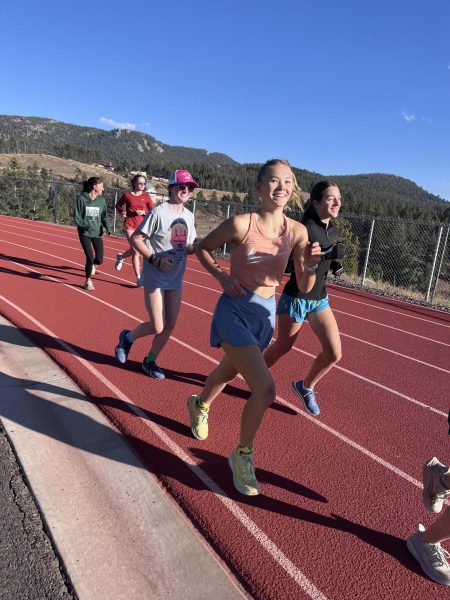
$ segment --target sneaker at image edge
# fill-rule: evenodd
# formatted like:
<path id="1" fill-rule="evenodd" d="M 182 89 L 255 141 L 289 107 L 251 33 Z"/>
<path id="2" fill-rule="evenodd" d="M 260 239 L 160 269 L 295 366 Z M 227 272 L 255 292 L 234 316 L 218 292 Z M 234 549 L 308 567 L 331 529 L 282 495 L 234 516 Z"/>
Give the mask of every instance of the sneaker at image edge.
<path id="1" fill-rule="evenodd" d="M 198 395 L 191 395 L 188 399 L 187 404 L 189 412 L 191 423 L 191 431 L 195 438 L 202 441 L 208 438 L 208 411 L 202 410 L 197 406 Z"/>
<path id="2" fill-rule="evenodd" d="M 115 268 L 118 272 L 119 271 L 122 269 L 124 259 L 122 253 L 117 253 L 116 258 Z"/>
<path id="3" fill-rule="evenodd" d="M 228 462 L 233 474 L 233 482 L 236 489 L 241 493 L 248 496 L 252 496 L 260 494 L 260 487 L 255 475 L 253 461 L 253 453 L 240 454 L 235 450 L 228 456 Z"/>
<path id="4" fill-rule="evenodd" d="M 85 290 L 90 291 L 94 291 L 95 289 L 93 284 L 91 280 L 87 280 L 83 287 L 84 287 Z"/>
<path id="5" fill-rule="evenodd" d="M 314 391 L 304 387 L 304 380 L 295 381 L 291 384 L 294 391 L 299 397 L 302 401 L 307 412 L 314 416 L 320 415 L 320 409 L 317 403 Z"/>
<path id="6" fill-rule="evenodd" d="M 145 358 L 142 363 L 142 371 L 147 375 L 155 379 L 164 379 L 165 375 L 164 371 L 153 361 L 149 361 Z"/>
<path id="7" fill-rule="evenodd" d="M 435 456 L 423 466 L 423 501 L 427 510 L 438 514 L 442 509 L 445 499 L 450 496 L 450 490 L 446 489 L 442 483 L 441 477 L 450 473 L 450 468 L 441 463 Z"/>
<path id="8" fill-rule="evenodd" d="M 422 535 L 425 530 L 423 525 L 419 524 L 418 531 L 408 538 L 406 542 L 409 551 L 416 559 L 419 563 L 422 569 L 431 580 L 443 585 L 450 586 L 450 566 L 447 560 L 450 555 L 440 544 L 432 544 L 422 541 Z"/>
<path id="9" fill-rule="evenodd" d="M 133 342 L 129 342 L 126 336 L 129 332 L 129 330 L 122 330 L 119 336 L 119 341 L 115 349 L 115 354 L 117 359 L 121 364 L 125 364 L 130 350 Z"/>

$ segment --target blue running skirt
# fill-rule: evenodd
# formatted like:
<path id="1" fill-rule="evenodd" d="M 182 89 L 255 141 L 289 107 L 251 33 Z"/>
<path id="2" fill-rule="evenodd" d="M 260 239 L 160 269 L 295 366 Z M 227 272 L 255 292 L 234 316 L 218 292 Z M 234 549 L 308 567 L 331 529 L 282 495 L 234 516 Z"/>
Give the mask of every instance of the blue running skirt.
<path id="1" fill-rule="evenodd" d="M 271 341 L 274 331 L 276 306 L 275 295 L 269 298 L 265 298 L 248 290 L 245 296 L 231 297 L 223 293 L 220 297 L 214 312 L 211 326 L 210 345 L 214 347 L 220 347 L 223 342 L 233 346 L 258 345 L 262 352 Z"/>

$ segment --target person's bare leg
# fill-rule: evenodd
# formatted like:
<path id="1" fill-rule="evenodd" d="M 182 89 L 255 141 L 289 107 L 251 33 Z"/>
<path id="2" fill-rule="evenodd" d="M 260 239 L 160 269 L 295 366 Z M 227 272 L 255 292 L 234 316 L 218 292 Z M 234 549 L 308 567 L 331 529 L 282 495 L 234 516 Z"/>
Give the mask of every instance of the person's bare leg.
<path id="1" fill-rule="evenodd" d="M 422 541 L 432 544 L 437 544 L 449 539 L 450 539 L 450 507 L 447 507 L 443 513 L 425 530 L 421 537 Z"/>
<path id="2" fill-rule="evenodd" d="M 160 353 L 169 339 L 172 332 L 175 327 L 181 304 L 182 290 L 178 289 L 176 290 L 165 290 L 162 292 L 163 296 L 163 310 L 162 317 L 163 323 L 162 330 L 155 334 L 151 348 L 151 352 L 156 355 Z"/>
<path id="3" fill-rule="evenodd" d="M 327 309 L 314 313 L 310 313 L 307 318 L 312 329 L 322 345 L 322 351 L 316 358 L 312 364 L 308 373 L 304 379 L 304 387 L 312 390 L 317 383 L 341 358 L 342 354 L 341 343 L 338 327 L 335 318 L 331 309 Z"/>
<path id="4" fill-rule="evenodd" d="M 242 375 L 250 390 L 250 395 L 242 412 L 239 445 L 244 446 L 251 447 L 266 410 L 275 399 L 275 387 L 274 382 L 261 352 L 257 345 L 253 345 L 238 347 L 223 343 L 222 347 L 230 362 L 238 372 Z"/>
<path id="5" fill-rule="evenodd" d="M 264 358 L 269 368 L 275 364 L 280 358 L 291 350 L 298 336 L 302 323 L 297 323 L 293 321 L 289 315 L 284 313 L 277 316 L 277 333 L 276 338 L 267 349 L 264 354 Z"/>
<path id="6" fill-rule="evenodd" d="M 210 374 L 207 378 L 204 387 L 199 396 L 201 402 L 209 407 L 213 401 L 223 390 L 229 381 L 233 380 L 237 376 L 237 371 L 226 355 L 225 355 L 217 367 Z"/>
<path id="7" fill-rule="evenodd" d="M 135 328 L 131 333 L 132 343 L 143 336 L 156 335 L 162 332 L 164 327 L 163 300 L 163 292 L 158 288 L 155 289 L 151 290 L 144 289 L 144 297 L 145 305 L 149 317 L 149 321 L 142 323 Z"/>

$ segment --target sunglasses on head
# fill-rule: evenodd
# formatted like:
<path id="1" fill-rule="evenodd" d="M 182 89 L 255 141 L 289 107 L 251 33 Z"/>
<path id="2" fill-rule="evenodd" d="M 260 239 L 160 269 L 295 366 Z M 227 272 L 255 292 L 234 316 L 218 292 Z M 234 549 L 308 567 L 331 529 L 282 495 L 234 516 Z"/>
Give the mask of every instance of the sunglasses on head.
<path id="1" fill-rule="evenodd" d="M 193 191 L 195 188 L 196 187 L 191 184 L 178 184 L 178 190 L 184 192 L 186 189 L 187 188 L 189 192 L 193 192 Z"/>

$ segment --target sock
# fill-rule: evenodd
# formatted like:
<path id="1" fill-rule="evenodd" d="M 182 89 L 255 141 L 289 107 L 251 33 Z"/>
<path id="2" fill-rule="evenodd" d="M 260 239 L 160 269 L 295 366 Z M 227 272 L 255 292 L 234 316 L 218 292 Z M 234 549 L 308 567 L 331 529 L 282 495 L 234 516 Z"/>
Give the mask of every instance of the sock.
<path id="1" fill-rule="evenodd" d="M 155 362 L 158 355 L 150 351 L 146 359 L 147 362 Z"/>
<path id="2" fill-rule="evenodd" d="M 132 334 L 132 332 L 130 331 L 128 331 L 125 337 L 126 337 L 127 341 L 131 344 L 133 343 Z"/>
<path id="3" fill-rule="evenodd" d="M 252 453 L 253 449 L 253 445 L 248 446 L 238 445 L 237 449 L 237 453 L 238 455 L 243 454 L 248 454 Z"/>
<path id="4" fill-rule="evenodd" d="M 202 411 L 206 411 L 206 413 L 209 409 L 209 406 L 202 401 L 199 396 L 199 398 L 197 398 L 197 407 Z"/>

